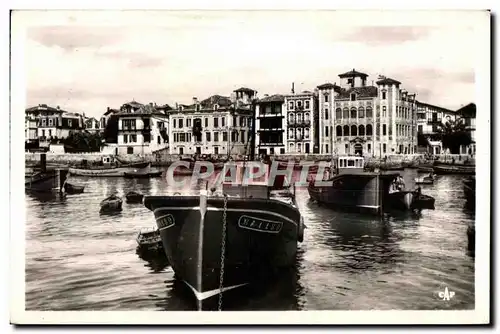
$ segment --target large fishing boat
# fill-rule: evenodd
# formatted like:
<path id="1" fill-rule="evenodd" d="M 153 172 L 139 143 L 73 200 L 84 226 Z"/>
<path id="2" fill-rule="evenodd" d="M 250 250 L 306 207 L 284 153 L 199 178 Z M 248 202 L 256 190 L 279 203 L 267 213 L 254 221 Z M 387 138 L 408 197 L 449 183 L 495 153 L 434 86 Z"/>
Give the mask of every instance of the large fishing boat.
<path id="1" fill-rule="evenodd" d="M 177 276 L 189 286 L 198 301 L 198 308 L 202 309 L 207 305 L 212 305 L 213 301 L 224 292 L 256 282 L 264 273 L 268 274 L 277 268 L 292 266 L 295 262 L 298 242 L 303 240 L 304 224 L 295 201 L 295 194 L 286 189 L 272 191 L 268 167 L 262 178 L 244 178 L 257 162 L 240 163 L 230 162 L 225 165 L 221 175 L 221 186 L 201 191 L 199 196 L 145 196 L 143 202 L 146 207 L 153 212 L 159 229 L 167 257 Z"/>
<path id="2" fill-rule="evenodd" d="M 337 208 L 360 211 L 375 214 L 381 214 L 392 209 L 414 209 L 433 208 L 434 200 L 431 196 L 424 195 L 419 191 L 411 191 L 405 190 L 401 175 L 395 172 L 366 171 L 364 167 L 364 158 L 357 156 L 338 156 L 331 173 L 326 179 L 315 179 L 311 178 L 308 187 L 310 198 L 321 204 L 325 204 L 333 208 Z M 428 203 L 432 200 L 432 204 Z"/>
<path id="3" fill-rule="evenodd" d="M 108 177 L 121 177 L 125 176 L 125 173 L 132 173 L 139 169 L 147 167 L 151 163 L 147 162 L 138 162 L 126 164 L 121 163 L 112 156 L 103 156 L 99 165 L 92 165 L 85 162 L 81 168 L 69 168 L 69 173 L 76 176 Z"/>

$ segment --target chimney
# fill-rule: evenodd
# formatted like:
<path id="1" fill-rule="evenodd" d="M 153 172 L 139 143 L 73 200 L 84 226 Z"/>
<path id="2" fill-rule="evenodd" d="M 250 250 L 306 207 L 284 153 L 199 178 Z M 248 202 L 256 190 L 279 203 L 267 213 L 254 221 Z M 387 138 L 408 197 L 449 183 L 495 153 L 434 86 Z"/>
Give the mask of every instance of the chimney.
<path id="1" fill-rule="evenodd" d="M 58 110 L 60 110 L 60 106 L 58 104 L 57 109 Z"/>
<path id="2" fill-rule="evenodd" d="M 198 102 L 198 101 L 197 97 L 193 97 L 193 104 L 197 104 Z"/>
<path id="3" fill-rule="evenodd" d="M 107 111 L 111 110 L 110 109 L 109 105 L 107 108 Z"/>
<path id="4" fill-rule="evenodd" d="M 175 104 L 175 109 L 178 110 L 179 108 L 179 106 L 177 102 Z"/>
<path id="5" fill-rule="evenodd" d="M 294 82 L 292 82 L 292 86 L 291 93 L 294 94 L 295 93 L 294 86 Z"/>

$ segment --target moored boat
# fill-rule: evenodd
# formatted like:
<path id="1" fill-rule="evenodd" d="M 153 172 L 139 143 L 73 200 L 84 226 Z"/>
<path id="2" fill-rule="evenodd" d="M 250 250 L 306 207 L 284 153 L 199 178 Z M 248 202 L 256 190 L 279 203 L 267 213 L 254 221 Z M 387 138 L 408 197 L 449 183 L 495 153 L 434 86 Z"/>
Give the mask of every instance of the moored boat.
<path id="1" fill-rule="evenodd" d="M 66 182 L 64 185 L 64 189 L 66 193 L 71 194 L 76 194 L 83 193 L 84 191 L 85 186 L 77 185 Z"/>
<path id="2" fill-rule="evenodd" d="M 430 173 L 424 176 L 421 176 L 414 179 L 415 180 L 415 184 L 433 184 L 434 182 L 434 177 L 432 173 Z"/>
<path id="3" fill-rule="evenodd" d="M 160 233 L 158 229 L 152 228 L 154 229 L 141 229 L 138 234 L 136 238 L 136 243 L 137 241 L 140 251 L 158 251 L 163 250 L 163 244 L 161 238 Z"/>
<path id="4" fill-rule="evenodd" d="M 434 171 L 433 167 L 431 166 L 420 166 L 417 168 L 417 172 L 420 173 L 433 173 Z"/>
<path id="5" fill-rule="evenodd" d="M 67 170 L 48 170 L 34 173 L 31 175 L 25 175 L 25 191 L 42 192 L 63 192 L 64 189 L 63 186 L 68 174 Z"/>
<path id="6" fill-rule="evenodd" d="M 112 195 L 101 201 L 100 206 L 100 212 L 104 213 L 105 212 L 117 212 L 122 210 L 122 204 L 123 202 L 121 198 L 115 195 Z"/>
<path id="7" fill-rule="evenodd" d="M 137 192 L 131 191 L 125 195 L 126 199 L 126 202 L 131 204 L 134 203 L 142 203 L 142 202 L 144 195 Z"/>
<path id="8" fill-rule="evenodd" d="M 151 166 L 149 164 L 147 167 L 133 171 L 127 172 L 124 173 L 124 177 L 127 178 L 148 178 L 159 177 L 163 174 L 161 170 L 151 170 Z"/>
<path id="9" fill-rule="evenodd" d="M 458 174 L 475 175 L 475 171 L 476 171 L 475 165 L 461 164 L 454 164 L 436 163 L 433 167 L 434 173 L 437 174 Z"/>
<path id="10" fill-rule="evenodd" d="M 176 274 L 193 292 L 198 302 L 199 309 L 203 309 L 220 294 L 258 281 L 262 274 L 273 272 L 273 268 L 288 267 L 294 265 L 298 242 L 302 242 L 304 225 L 293 194 L 271 191 L 267 173 L 261 181 L 251 180 L 246 184 L 242 184 L 242 172 L 248 168 L 245 164 L 227 163 L 221 175 L 222 179 L 222 188 L 210 192 L 202 190 L 199 196 L 144 196 L 144 205 L 153 212 L 160 232 L 167 257 Z M 236 180 L 227 180 L 228 171 L 231 177 L 236 174 Z"/>
<path id="11" fill-rule="evenodd" d="M 128 172 L 133 172 L 139 169 L 147 167 L 151 163 L 147 162 L 138 162 L 127 164 L 123 164 L 115 160 L 113 156 L 103 156 L 101 161 L 99 165 L 91 165 L 84 161 L 83 166 L 76 168 L 77 167 L 69 168 L 69 172 L 71 175 L 80 176 L 105 177 L 123 177 Z"/>

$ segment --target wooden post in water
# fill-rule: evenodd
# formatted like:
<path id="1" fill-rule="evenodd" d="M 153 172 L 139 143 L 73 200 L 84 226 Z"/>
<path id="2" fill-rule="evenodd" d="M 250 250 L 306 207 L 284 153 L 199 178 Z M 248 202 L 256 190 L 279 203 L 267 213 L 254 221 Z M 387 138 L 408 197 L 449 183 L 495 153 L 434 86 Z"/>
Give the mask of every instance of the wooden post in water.
<path id="1" fill-rule="evenodd" d="M 41 168 L 41 172 L 46 172 L 46 153 L 41 153 L 40 158 Z"/>

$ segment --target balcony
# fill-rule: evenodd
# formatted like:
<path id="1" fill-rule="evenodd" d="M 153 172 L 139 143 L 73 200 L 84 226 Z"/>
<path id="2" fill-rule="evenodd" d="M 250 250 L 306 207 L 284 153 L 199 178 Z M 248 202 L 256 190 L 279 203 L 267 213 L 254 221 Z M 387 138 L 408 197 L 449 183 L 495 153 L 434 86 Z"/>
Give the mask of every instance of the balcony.
<path id="1" fill-rule="evenodd" d="M 291 127 L 309 127 L 311 124 L 310 120 L 299 120 L 297 121 L 288 121 L 288 126 Z"/>

